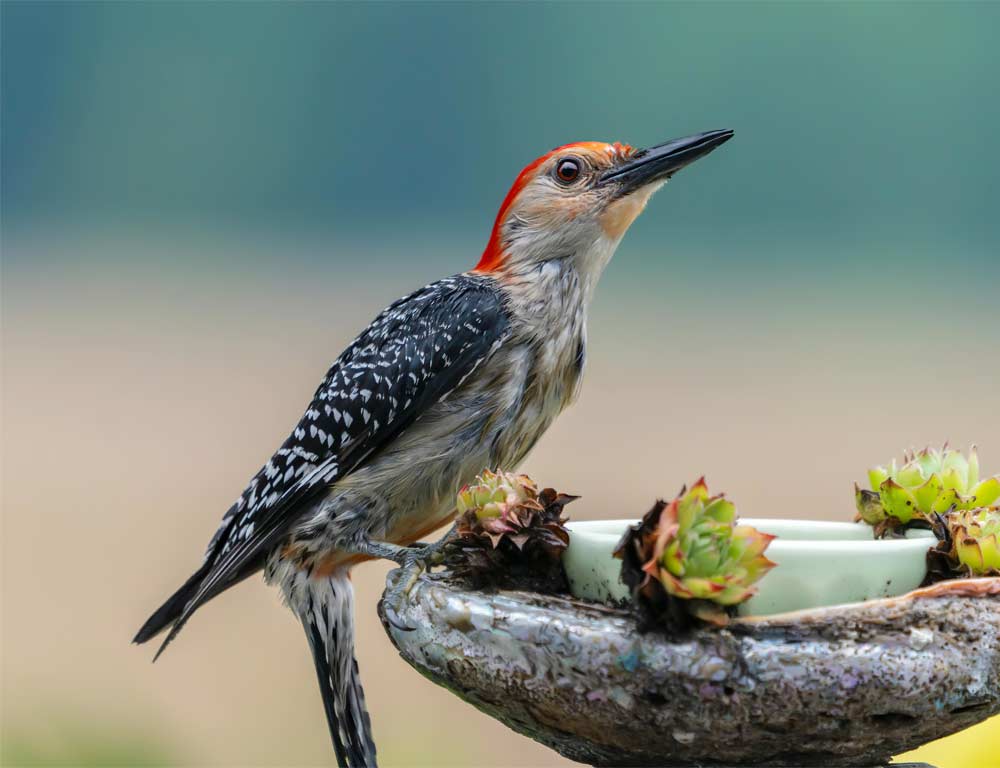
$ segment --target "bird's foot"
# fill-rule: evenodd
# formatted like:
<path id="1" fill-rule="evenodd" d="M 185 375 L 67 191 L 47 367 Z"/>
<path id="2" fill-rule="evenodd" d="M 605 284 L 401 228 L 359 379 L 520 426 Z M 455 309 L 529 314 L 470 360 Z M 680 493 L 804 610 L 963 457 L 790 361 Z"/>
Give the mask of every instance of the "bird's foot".
<path id="1" fill-rule="evenodd" d="M 421 574 L 444 562 L 446 548 L 452 542 L 454 530 L 454 526 L 447 534 L 437 541 L 429 544 L 419 543 L 413 546 L 405 547 L 386 542 L 368 541 L 359 547 L 364 554 L 394 561 L 401 567 L 392 585 L 387 589 L 383 599 L 383 610 L 388 624 L 401 631 L 411 631 L 416 628 L 409 625 L 400 617 L 396 608 L 406 600 Z"/>
<path id="2" fill-rule="evenodd" d="M 406 561 L 400 564 L 405 566 L 409 562 L 420 562 L 428 572 L 434 567 L 443 564 L 445 560 L 445 551 L 452 541 L 450 533 L 434 543 L 419 542 L 408 548 L 408 553 L 405 557 Z"/>
<path id="3" fill-rule="evenodd" d="M 434 566 L 440 565 L 444 563 L 446 550 L 457 538 L 456 533 L 457 525 L 453 525 L 441 538 L 436 541 L 431 543 L 419 542 L 415 544 L 410 548 L 424 565 L 428 571 Z"/>
<path id="4" fill-rule="evenodd" d="M 389 624 L 401 631 L 413 631 L 415 627 L 408 625 L 399 615 L 395 607 L 402 604 L 406 600 L 421 574 L 444 562 L 446 549 L 453 539 L 454 528 L 439 540 L 430 544 L 420 543 L 410 547 L 402 548 L 392 559 L 401 566 L 393 584 L 387 590 L 383 601 L 384 613 Z"/>
<path id="5" fill-rule="evenodd" d="M 408 624 L 399 614 L 396 607 L 402 605 L 409 595 L 413 587 L 426 566 L 420 555 L 421 549 L 408 549 L 406 554 L 399 562 L 400 568 L 391 586 L 388 587 L 383 598 L 383 609 L 387 622 L 396 629 L 402 631 L 412 631 L 417 628 Z"/>
<path id="6" fill-rule="evenodd" d="M 383 599 L 382 611 L 386 621 L 390 626 L 399 631 L 404 632 L 414 631 L 417 628 L 405 622 L 392 605 L 389 604 L 390 596 L 391 595 L 387 594 Z"/>

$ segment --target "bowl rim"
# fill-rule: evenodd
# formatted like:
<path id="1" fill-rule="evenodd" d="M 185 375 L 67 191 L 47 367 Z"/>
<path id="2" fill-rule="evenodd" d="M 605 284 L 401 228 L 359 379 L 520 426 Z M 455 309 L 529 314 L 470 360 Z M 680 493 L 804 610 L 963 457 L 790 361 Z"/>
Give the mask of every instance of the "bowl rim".
<path id="1" fill-rule="evenodd" d="M 851 538 L 795 539 L 778 536 L 771 542 L 772 551 L 805 549 L 821 552 L 849 551 L 867 553 L 870 549 L 885 553 L 887 549 L 904 550 L 927 548 L 936 537 L 930 530 L 912 529 L 907 532 L 907 538 L 893 539 L 863 539 Z M 613 547 L 621 538 L 626 527 L 638 523 L 637 519 L 593 520 L 571 521 L 566 524 L 571 534 L 570 546 L 574 534 L 584 534 L 584 538 L 594 542 L 607 543 Z M 772 524 L 806 523 L 815 528 L 829 532 L 839 530 L 846 532 L 863 524 L 848 522 L 807 520 L 796 518 L 747 518 L 739 518 L 739 523 L 751 525 L 765 531 Z M 621 522 L 621 531 L 614 533 L 593 529 L 599 526 Z"/>

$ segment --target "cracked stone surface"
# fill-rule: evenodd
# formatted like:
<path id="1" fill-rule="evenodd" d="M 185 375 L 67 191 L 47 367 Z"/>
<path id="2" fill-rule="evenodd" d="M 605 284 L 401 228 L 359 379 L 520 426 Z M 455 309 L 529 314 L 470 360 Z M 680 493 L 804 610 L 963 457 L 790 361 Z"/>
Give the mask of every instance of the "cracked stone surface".
<path id="1" fill-rule="evenodd" d="M 1000 712 L 1000 579 L 973 579 L 945 582 L 896 598 L 735 621 L 725 629 L 702 629 L 674 639 L 659 633 L 639 634 L 628 612 L 562 597 L 510 591 L 490 593 L 466 590 L 443 575 L 422 575 L 410 593 L 392 606 L 409 631 L 383 623 L 403 658 L 428 678 L 514 729 L 576 761 L 601 766 L 878 766 L 901 753 L 970 726 Z"/>

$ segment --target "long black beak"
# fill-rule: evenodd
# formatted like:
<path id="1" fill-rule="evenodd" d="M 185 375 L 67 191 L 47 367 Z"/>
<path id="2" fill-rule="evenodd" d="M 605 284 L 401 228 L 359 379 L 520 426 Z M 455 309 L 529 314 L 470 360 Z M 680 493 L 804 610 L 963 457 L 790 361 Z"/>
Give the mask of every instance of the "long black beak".
<path id="1" fill-rule="evenodd" d="M 639 151 L 623 164 L 608 171 L 600 179 L 600 184 L 613 183 L 619 185 L 618 195 L 624 195 L 650 183 L 669 178 L 675 173 L 727 141 L 735 134 L 729 129 L 705 132 L 682 138 L 676 139 Z"/>

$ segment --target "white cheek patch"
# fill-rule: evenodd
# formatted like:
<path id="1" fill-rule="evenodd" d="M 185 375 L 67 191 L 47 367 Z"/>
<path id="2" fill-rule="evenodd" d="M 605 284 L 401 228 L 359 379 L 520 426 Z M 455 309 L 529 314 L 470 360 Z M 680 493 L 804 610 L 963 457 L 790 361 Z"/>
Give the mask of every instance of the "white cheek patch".
<path id="1" fill-rule="evenodd" d="M 552 231 L 563 224 L 591 211 L 595 202 L 590 196 L 581 194 L 570 194 L 563 190 L 557 188 L 546 180 L 540 180 L 525 188 L 513 209 L 514 213 L 537 228 Z"/>

